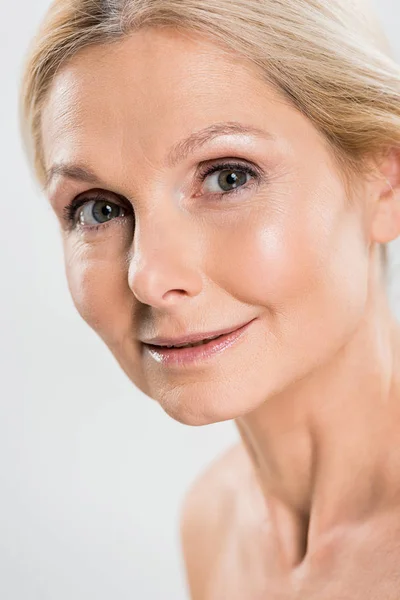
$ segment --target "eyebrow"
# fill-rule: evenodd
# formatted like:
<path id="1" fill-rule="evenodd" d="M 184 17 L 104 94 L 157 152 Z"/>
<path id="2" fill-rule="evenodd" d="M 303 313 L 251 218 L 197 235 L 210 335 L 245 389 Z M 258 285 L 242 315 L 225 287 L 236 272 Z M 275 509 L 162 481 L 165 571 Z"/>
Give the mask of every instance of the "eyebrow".
<path id="1" fill-rule="evenodd" d="M 272 134 L 256 127 L 242 124 L 238 122 L 233 121 L 213 124 L 197 132 L 195 132 L 185 139 L 178 142 L 172 146 L 167 155 L 166 163 L 171 169 L 186 158 L 186 157 L 217 137 L 231 135 L 251 135 L 267 139 L 276 139 Z M 89 168 L 80 164 L 75 164 L 64 162 L 60 162 L 52 165 L 46 172 L 46 178 L 43 190 L 47 190 L 52 180 L 57 176 L 59 176 L 77 181 L 98 185 L 103 185 L 102 180 Z"/>

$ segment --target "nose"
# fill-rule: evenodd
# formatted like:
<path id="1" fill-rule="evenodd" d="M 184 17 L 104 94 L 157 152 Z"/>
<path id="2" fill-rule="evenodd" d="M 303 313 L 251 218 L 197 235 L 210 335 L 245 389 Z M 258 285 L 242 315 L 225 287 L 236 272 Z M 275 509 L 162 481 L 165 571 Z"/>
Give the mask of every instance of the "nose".
<path id="1" fill-rule="evenodd" d="M 134 237 L 128 274 L 129 286 L 138 301 L 144 304 L 157 308 L 170 307 L 197 295 L 201 292 L 203 284 L 202 274 L 200 269 L 201 261 L 199 254 L 199 245 L 193 224 L 189 223 L 189 219 L 182 216 L 170 215 L 166 216 L 164 211 L 163 216 L 153 214 L 144 221 L 140 222 L 136 220 Z"/>

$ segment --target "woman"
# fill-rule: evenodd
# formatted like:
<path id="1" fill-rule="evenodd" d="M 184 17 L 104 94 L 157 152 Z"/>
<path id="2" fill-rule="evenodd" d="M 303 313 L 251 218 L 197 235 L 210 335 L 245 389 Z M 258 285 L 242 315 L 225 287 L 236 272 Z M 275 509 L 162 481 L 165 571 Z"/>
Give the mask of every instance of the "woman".
<path id="1" fill-rule="evenodd" d="M 365 4 L 339 0 L 57 0 L 52 5 L 30 50 L 21 91 L 23 132 L 34 171 L 58 217 L 63 238 L 67 278 L 74 303 L 82 318 L 100 335 L 132 382 L 178 421 L 196 426 L 234 418 L 243 441 L 219 459 L 193 484 L 182 510 L 182 539 L 191 597 L 197 600 L 400 599 L 400 444 L 399 326 L 389 307 L 385 283 L 385 245 L 400 234 L 400 70 L 386 52 L 385 41 Z"/>

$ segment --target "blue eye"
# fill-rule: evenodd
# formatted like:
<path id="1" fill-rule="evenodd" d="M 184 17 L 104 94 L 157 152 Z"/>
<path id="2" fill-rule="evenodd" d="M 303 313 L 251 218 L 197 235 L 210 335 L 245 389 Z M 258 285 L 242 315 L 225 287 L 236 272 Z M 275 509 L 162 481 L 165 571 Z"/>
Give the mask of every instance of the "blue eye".
<path id="1" fill-rule="evenodd" d="M 106 200 L 89 200 L 77 210 L 76 216 L 80 224 L 84 226 L 91 226 L 105 223 L 117 217 L 125 216 L 124 208 L 121 206 Z"/>
<path id="2" fill-rule="evenodd" d="M 63 210 L 64 218 L 70 229 L 74 229 L 76 225 L 88 230 L 95 229 L 105 225 L 114 219 L 134 214 L 133 210 L 127 200 L 126 205 L 111 201 L 104 192 L 92 192 L 91 195 L 77 197 Z M 237 162 L 224 162 L 206 167 L 202 166 L 198 178 L 205 184 L 206 192 L 218 197 L 233 194 L 248 186 L 246 185 L 251 179 L 257 184 L 265 179 L 263 172 L 257 167 Z"/>
<path id="3" fill-rule="evenodd" d="M 64 217 L 67 222 L 73 228 L 77 224 L 87 229 L 96 228 L 103 225 L 116 218 L 125 216 L 129 213 L 129 209 L 108 199 L 104 194 L 99 193 L 94 196 L 88 196 L 74 199 L 69 205 L 64 208 Z"/>
<path id="4" fill-rule="evenodd" d="M 233 193 L 240 190 L 251 179 L 258 181 L 261 179 L 261 174 L 255 169 L 246 164 L 236 163 L 225 163 L 221 164 L 214 164 L 207 168 L 200 174 L 201 180 L 210 184 L 206 192 L 215 193 L 221 195 Z"/>
<path id="5" fill-rule="evenodd" d="M 217 193 L 221 191 L 225 192 L 229 192 L 242 186 L 247 183 L 249 175 L 248 173 L 242 170 L 236 169 L 226 169 L 222 170 L 219 170 L 207 176 L 206 180 L 208 179 L 211 184 L 214 184 L 214 189 L 209 189 L 208 191 Z"/>

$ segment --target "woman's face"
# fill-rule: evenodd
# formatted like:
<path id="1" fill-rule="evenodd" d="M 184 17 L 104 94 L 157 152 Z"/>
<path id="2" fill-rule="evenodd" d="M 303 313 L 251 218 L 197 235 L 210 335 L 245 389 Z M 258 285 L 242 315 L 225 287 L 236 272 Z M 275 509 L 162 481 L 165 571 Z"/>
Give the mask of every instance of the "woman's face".
<path id="1" fill-rule="evenodd" d="M 349 201 L 343 179 L 325 142 L 312 124 L 259 77 L 251 66 L 196 35 L 150 29 L 140 31 L 116 45 L 86 48 L 56 75 L 43 114 L 42 127 L 45 167 L 53 173 L 47 192 L 62 227 L 67 277 L 73 300 L 81 316 L 102 338 L 130 379 L 175 419 L 190 424 L 201 424 L 239 417 L 330 360 L 356 329 L 366 303 L 369 262 L 368 243 L 362 203 Z M 186 361 L 182 350 L 176 350 L 177 360 L 167 359 L 166 352 L 152 352 L 142 342 L 155 337 L 178 338 L 188 334 L 232 330 L 251 321 L 234 342 L 213 353 L 203 345 L 206 356 Z M 66 207 L 78 199 L 74 210 Z"/>

